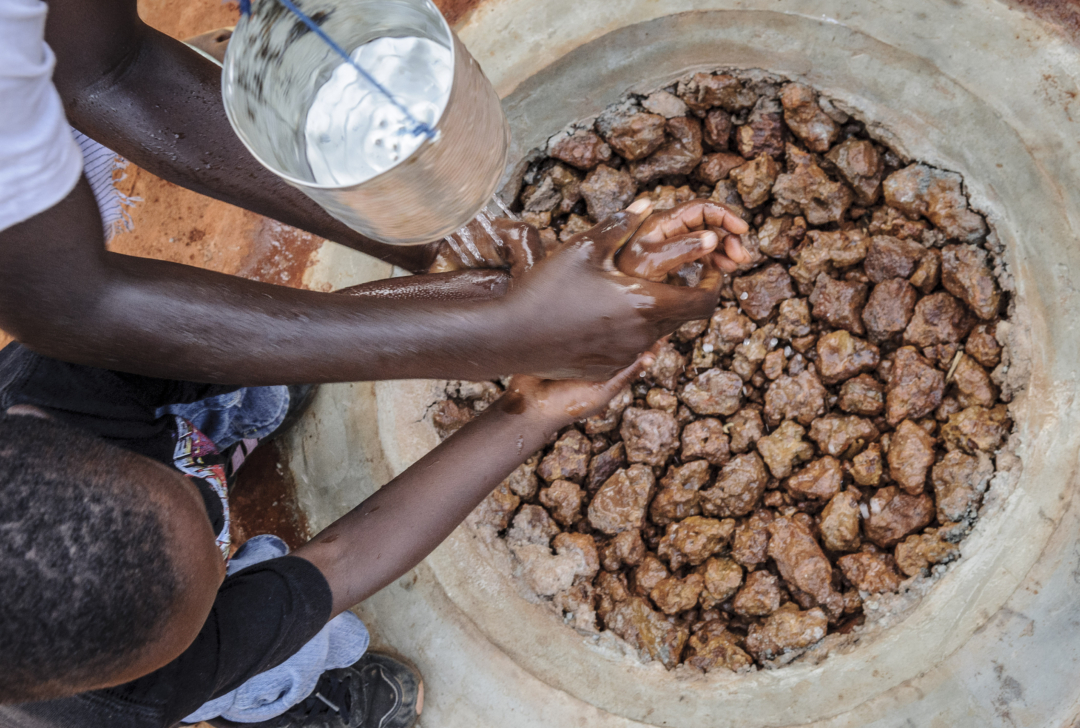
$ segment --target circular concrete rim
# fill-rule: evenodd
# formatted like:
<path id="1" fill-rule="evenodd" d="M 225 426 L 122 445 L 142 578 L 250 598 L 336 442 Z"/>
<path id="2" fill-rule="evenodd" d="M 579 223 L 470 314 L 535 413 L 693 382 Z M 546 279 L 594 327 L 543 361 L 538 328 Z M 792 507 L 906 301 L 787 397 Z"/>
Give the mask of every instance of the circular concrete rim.
<path id="1" fill-rule="evenodd" d="M 424 671 L 477 654 L 489 660 L 471 665 L 488 674 L 495 663 L 507 674 L 502 682 L 485 673 L 482 683 L 540 691 L 545 712 L 590 717 L 589 725 L 628 725 L 614 715 L 655 725 L 689 725 L 704 718 L 717 725 L 868 724 L 878 717 L 899 725 L 901 715 L 955 716 L 941 725 L 1005 724 L 998 702 L 1016 702 L 1012 683 L 1047 695 L 1034 711 L 1045 718 L 1073 707 L 1072 693 L 1032 687 L 1003 668 L 995 673 L 1000 695 L 981 697 L 994 707 L 987 720 L 947 702 L 927 714 L 927 688 L 954 694 L 974 689 L 986 664 L 1017 664 L 1000 617 L 1027 593 L 1038 598 L 1031 628 L 1040 635 L 1051 616 L 1042 614 L 1060 579 L 1031 588 L 1033 576 L 1067 562 L 1060 552 L 1075 540 L 1075 523 L 1069 516 L 1076 449 L 1071 398 L 1076 378 L 1077 344 L 1070 332 L 1078 301 L 1068 272 L 1079 261 L 1066 243 L 1072 239 L 1076 161 L 1059 150 L 1074 131 L 1068 109 L 1037 96 L 1070 100 L 1076 52 L 1039 35 L 1038 26 L 994 3 L 959 3 L 949 8 L 951 41 L 971 54 L 958 57 L 926 39 L 942 11 L 925 2 L 903 3 L 904 15 L 874 20 L 833 3 L 740 3 L 741 7 L 768 6 L 767 11 L 725 9 L 725 3 L 624 3 L 617 10 L 594 2 L 547 2 L 540 9 L 515 0 L 495 0 L 477 10 L 460 34 L 501 91 L 514 90 L 507 101 L 518 157 L 570 121 L 595 113 L 638 81 L 651 88 L 694 65 L 759 67 L 808 81 L 890 132 L 889 142 L 906 154 L 965 174 L 972 197 L 1006 241 L 1024 315 L 1033 329 L 1034 374 L 1029 397 L 1017 404 L 1026 469 L 1015 491 L 998 487 L 977 530 L 965 543 L 967 555 L 905 621 L 879 638 L 819 665 L 805 664 L 746 677 L 717 676 L 677 683 L 657 665 L 641 666 L 634 658 L 596 650 L 576 633 L 558 627 L 549 613 L 520 599 L 471 534 L 461 529 L 411 577 L 365 604 L 364 615 L 406 653 L 409 644 L 431 662 Z M 324 454 L 329 438 L 341 464 L 376 486 L 434 445 L 433 432 L 420 420 L 433 388 L 420 382 L 349 385 L 354 406 L 319 407 L 312 432 L 298 434 L 301 463 L 291 462 L 301 478 L 325 467 L 312 456 Z M 416 638 L 438 639 L 431 629 L 417 630 L 418 611 L 405 604 L 426 599 L 442 628 L 471 640 L 448 659 Z M 583 94 L 568 64 L 586 62 L 606 76 L 601 93 Z M 325 525 L 335 499 L 316 486 L 306 503 L 314 525 Z M 351 463 L 350 443 L 381 444 L 382 456 Z M 515 29 L 540 27 L 567 32 L 523 40 Z M 1080 652 L 1062 636 L 1047 643 L 1071 656 Z M 719 11 L 654 19 L 654 15 L 695 8 Z M 471 696 L 469 714 L 495 718 Z M 932 673 L 942 673 L 931 687 L 910 688 Z M 339 507 L 364 495 L 355 491 L 336 497 Z M 568 39 L 552 51 L 543 44 L 550 36 Z M 463 725 L 452 711 L 439 725 Z M 544 725 L 524 713 L 517 725 Z M 1044 75 L 1056 80 L 1048 92 Z"/>

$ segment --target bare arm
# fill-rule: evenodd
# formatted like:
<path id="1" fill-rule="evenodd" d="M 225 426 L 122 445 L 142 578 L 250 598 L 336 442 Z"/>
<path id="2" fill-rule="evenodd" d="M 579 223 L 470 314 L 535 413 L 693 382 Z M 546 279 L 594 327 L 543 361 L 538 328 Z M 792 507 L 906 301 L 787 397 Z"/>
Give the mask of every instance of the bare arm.
<path id="1" fill-rule="evenodd" d="M 647 355 L 606 383 L 551 382 L 523 376 L 513 380 L 507 393 L 479 417 L 463 427 L 409 469 L 293 553 L 315 564 L 328 580 L 333 596 L 333 616 L 369 597 L 414 567 L 443 541 L 498 484 L 560 428 L 599 410 L 651 361 Z"/>
<path id="2" fill-rule="evenodd" d="M 335 219 L 300 192 L 282 181 L 256 161 L 231 129 L 221 100 L 219 68 L 187 46 L 143 24 L 136 13 L 136 3 L 130 0 L 50 0 L 45 37 L 58 58 L 53 80 L 62 96 L 70 123 L 91 137 L 158 176 L 176 184 L 360 250 L 415 272 L 425 270 L 434 255 L 434 249 L 426 246 L 388 246 L 360 235 Z"/>

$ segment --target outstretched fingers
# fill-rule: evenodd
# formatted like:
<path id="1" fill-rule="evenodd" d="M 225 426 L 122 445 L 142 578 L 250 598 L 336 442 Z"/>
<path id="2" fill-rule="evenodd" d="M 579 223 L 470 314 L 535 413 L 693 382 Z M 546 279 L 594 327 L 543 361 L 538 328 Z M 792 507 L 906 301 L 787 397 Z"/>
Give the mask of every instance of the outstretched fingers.
<path id="1" fill-rule="evenodd" d="M 635 238 L 617 252 L 616 259 L 616 266 L 623 274 L 652 281 L 661 282 L 673 271 L 685 263 L 699 259 L 715 250 L 719 242 L 718 236 L 713 231 L 699 231 L 669 238 L 658 243 L 643 243 Z"/>
<path id="2" fill-rule="evenodd" d="M 634 202 L 623 211 L 614 214 L 605 219 L 589 230 L 576 236 L 572 241 L 581 244 L 591 244 L 594 248 L 596 261 L 613 267 L 615 255 L 618 251 L 634 234 L 648 217 L 652 210 L 652 201 L 645 197 Z"/>

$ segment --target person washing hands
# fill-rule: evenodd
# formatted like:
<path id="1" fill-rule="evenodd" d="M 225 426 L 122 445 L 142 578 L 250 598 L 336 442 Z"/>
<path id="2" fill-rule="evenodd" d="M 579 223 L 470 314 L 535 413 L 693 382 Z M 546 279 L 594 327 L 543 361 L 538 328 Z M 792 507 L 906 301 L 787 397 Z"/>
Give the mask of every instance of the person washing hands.
<path id="1" fill-rule="evenodd" d="M 231 130 L 221 103 L 221 69 L 196 51 L 142 23 L 132 0 L 0 0 L 0 137 L 0 328 L 39 353 L 61 360 L 148 376 L 220 384 L 271 385 L 425 377 L 475 379 L 515 373 L 559 372 L 563 375 L 602 376 L 626 364 L 682 321 L 709 316 L 714 300 L 697 290 L 627 281 L 605 258 L 589 255 L 579 246 L 566 246 L 529 271 L 518 265 L 506 295 L 489 301 L 461 300 L 415 280 L 409 283 L 412 296 L 348 297 L 275 286 L 172 263 L 108 252 L 94 192 L 83 171 L 84 160 L 68 126 L 172 182 L 421 272 L 434 257 L 434 248 L 383 246 L 352 231 L 260 165 Z M 703 201 L 687 216 L 687 233 L 713 227 L 723 236 L 747 232 L 746 223 Z M 518 230 L 521 244 L 539 250 L 535 230 Z M 741 247 L 729 238 L 725 256 L 740 261 Z M 639 226 L 649 210 L 639 207 L 629 214 Z M 702 233 L 696 244 L 720 244 Z"/>
<path id="2" fill-rule="evenodd" d="M 0 675 L 0 724 L 16 728 L 150 728 L 209 720 L 213 726 L 249 725 L 286 728 L 411 728 L 422 710 L 423 686 L 418 674 L 399 658 L 366 651 L 369 635 L 349 609 L 418 565 L 515 468 L 565 426 L 596 413 L 652 361 L 648 352 L 604 383 L 515 376 L 500 399 L 399 476 L 291 554 L 273 536 L 250 539 L 227 563 L 222 534 L 222 507 L 203 479 L 213 468 L 213 448 L 196 437 L 192 472 L 138 452 L 154 453 L 153 438 L 129 440 L 124 450 L 103 436 L 118 427 L 117 419 L 73 418 L 72 411 L 87 410 L 94 391 L 103 408 L 111 401 L 140 401 L 161 382 L 80 367 L 58 370 L 39 360 L 37 374 L 11 378 L 12 369 L 25 373 L 34 356 L 23 349 L 13 367 L 12 352 L 5 350 L 0 369 L 7 377 L 0 420 L 0 577 L 0 645 L 5 663 Z M 70 401 L 55 392 L 83 393 Z"/>

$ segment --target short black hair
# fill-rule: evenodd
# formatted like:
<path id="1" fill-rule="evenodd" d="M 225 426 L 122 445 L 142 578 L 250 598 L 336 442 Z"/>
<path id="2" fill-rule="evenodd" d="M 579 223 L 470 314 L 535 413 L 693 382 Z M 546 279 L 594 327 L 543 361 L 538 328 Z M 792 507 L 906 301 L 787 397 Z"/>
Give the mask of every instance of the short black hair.
<path id="1" fill-rule="evenodd" d="M 140 649 L 151 642 L 171 614 L 179 583 L 156 504 L 130 472 L 133 455 L 71 427 L 35 416 L 0 413 L 0 686 L 0 704 L 47 699 L 78 692 L 80 687 L 101 682 L 127 665 Z"/>

